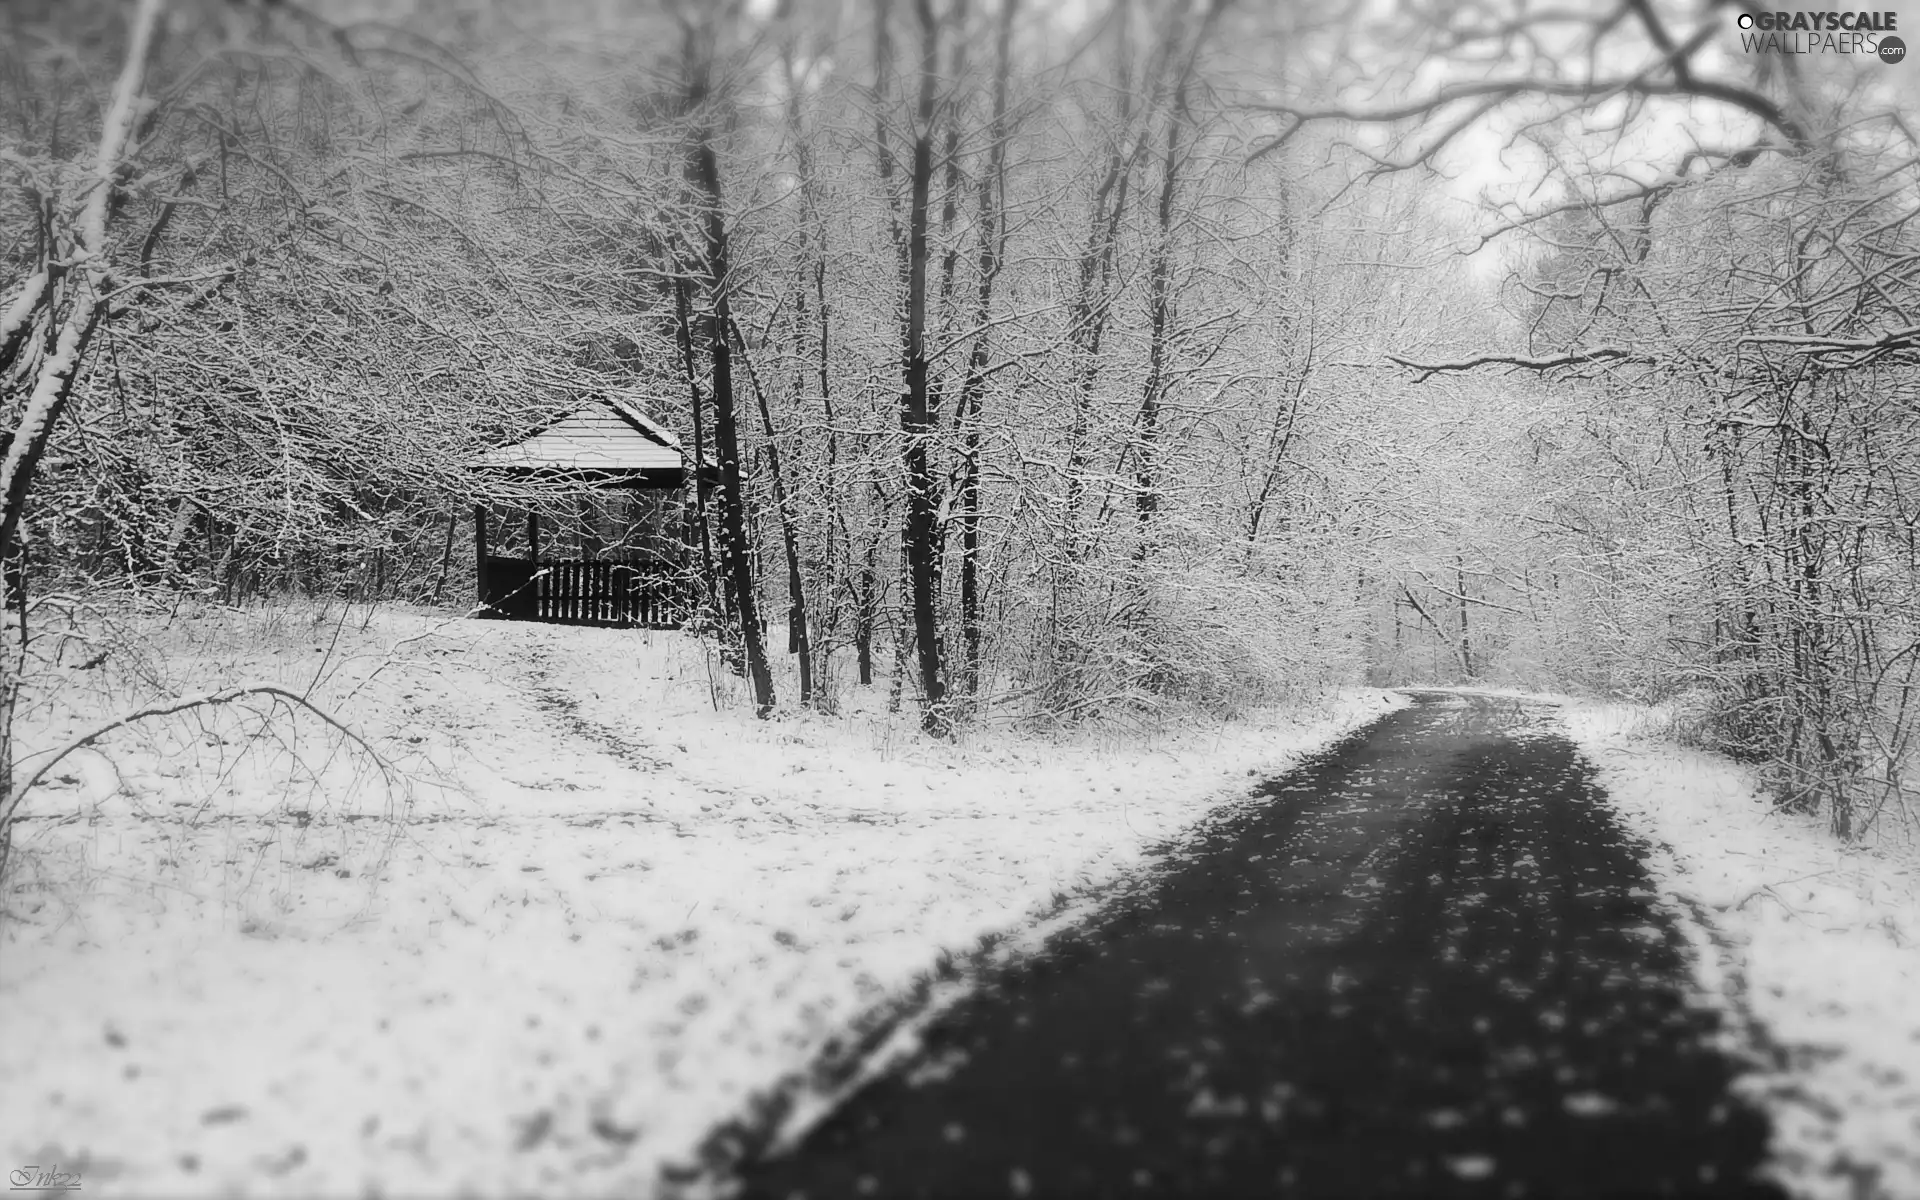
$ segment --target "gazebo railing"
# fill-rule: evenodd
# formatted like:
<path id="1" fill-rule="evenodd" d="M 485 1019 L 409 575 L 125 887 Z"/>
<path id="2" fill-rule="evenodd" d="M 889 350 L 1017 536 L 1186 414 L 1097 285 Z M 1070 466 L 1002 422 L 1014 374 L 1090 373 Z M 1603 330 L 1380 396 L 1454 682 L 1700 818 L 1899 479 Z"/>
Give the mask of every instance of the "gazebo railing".
<path id="1" fill-rule="evenodd" d="M 684 576 L 671 564 L 610 559 L 541 560 L 537 573 L 529 560 L 488 555 L 483 561 L 479 595 L 493 617 L 590 626 L 677 628 L 690 616 L 694 601 Z"/>

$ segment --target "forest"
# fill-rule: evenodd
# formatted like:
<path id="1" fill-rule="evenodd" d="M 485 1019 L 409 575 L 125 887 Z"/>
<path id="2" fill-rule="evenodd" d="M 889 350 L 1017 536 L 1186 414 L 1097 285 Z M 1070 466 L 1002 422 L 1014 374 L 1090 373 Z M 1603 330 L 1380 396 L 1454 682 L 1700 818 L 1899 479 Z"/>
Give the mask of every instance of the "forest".
<path id="1" fill-rule="evenodd" d="M 594 6 L 527 12 L 511 5 L 11 4 L 4 18 L 6 456 L 0 538 L 16 612 L 76 594 L 189 592 L 231 603 L 291 591 L 461 606 L 474 591 L 464 531 L 472 501 L 540 511 L 563 532 L 595 521 L 574 492 L 490 477 L 470 460 L 596 394 L 632 396 L 715 464 L 670 532 L 756 708 L 822 706 L 890 661 L 892 694 L 937 734 L 989 707 L 1059 722 L 1118 707 L 1189 703 L 1224 712 L 1331 680 L 1470 680 L 1655 699 L 1685 694 L 1703 740 L 1769 765 L 1783 795 L 1849 830 L 1901 795 L 1916 666 L 1914 150 L 1904 75 L 1869 59 L 1839 77 L 1693 35 L 1648 4 L 1517 23 L 1473 4 L 1380 30 L 1278 4 L 779 3 Z M 776 696 L 766 662 L 784 652 L 801 664 L 799 695 Z M 1356 100 L 1380 73 L 1409 81 L 1403 104 Z"/>
<path id="2" fill-rule="evenodd" d="M 1533 20 L 1470 4 L 1380 25 L 1285 5 L 1207 2 L 578 5 L 190 3 L 9 5 L 4 16 L 5 507 L 0 534 L 16 611 L 79 593 L 200 594 L 231 604 L 287 592 L 470 604 L 470 505 L 532 510 L 591 538 L 577 491 L 512 484 L 470 463 L 598 393 L 631 397 L 715 464 L 670 531 L 757 709 L 819 705 L 883 672 L 932 733 L 1008 705 L 1043 722 L 1171 702 L 1227 711 L 1332 680 L 1470 680 L 1660 700 L 1684 693 L 1701 739 L 1769 765 L 1784 797 L 1827 811 L 1842 835 L 1900 796 L 1916 656 L 1914 149 L 1907 74 L 1865 57 L 1837 74 L 1735 47 L 1643 2 Z M 776 696 L 766 662 L 784 652 L 802 665 L 797 695 Z"/>

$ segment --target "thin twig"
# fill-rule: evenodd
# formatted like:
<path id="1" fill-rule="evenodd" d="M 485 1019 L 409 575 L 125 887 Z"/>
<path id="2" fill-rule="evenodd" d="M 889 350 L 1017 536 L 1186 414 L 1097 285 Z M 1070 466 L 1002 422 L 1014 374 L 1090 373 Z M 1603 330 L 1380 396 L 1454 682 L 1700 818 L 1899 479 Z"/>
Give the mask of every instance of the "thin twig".
<path id="1" fill-rule="evenodd" d="M 5 813 L 0 815 L 0 824 L 10 821 L 26 793 L 40 781 L 51 768 L 73 752 L 88 747 L 109 733 L 147 718 L 170 715 L 194 709 L 227 704 L 254 695 L 269 696 L 311 712 L 369 755 L 384 773 L 397 774 L 397 770 L 358 733 L 301 695 L 277 685 L 244 685 L 144 706 L 91 730 L 70 742 L 37 768 L 13 793 Z"/>

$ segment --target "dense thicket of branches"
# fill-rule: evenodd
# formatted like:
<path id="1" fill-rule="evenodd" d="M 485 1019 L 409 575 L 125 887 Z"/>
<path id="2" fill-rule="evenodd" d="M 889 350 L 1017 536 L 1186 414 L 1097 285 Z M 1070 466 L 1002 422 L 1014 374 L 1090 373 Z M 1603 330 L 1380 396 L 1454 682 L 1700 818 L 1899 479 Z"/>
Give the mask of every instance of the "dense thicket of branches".
<path id="1" fill-rule="evenodd" d="M 1507 338 L 1445 332 L 1439 352 L 1398 357 L 1423 380 L 1518 373 L 1544 410 L 1530 424 L 1529 486 L 1505 509 L 1548 537 L 1502 546 L 1503 566 L 1456 549 L 1456 574 L 1434 571 L 1419 620 L 1452 603 L 1461 621 L 1453 639 L 1463 673 L 1496 647 L 1469 626 L 1534 648 L 1506 667 L 1657 695 L 1691 687 L 1711 742 L 1765 764 L 1785 803 L 1826 810 L 1841 837 L 1904 795 L 1916 654 L 1916 399 L 1920 399 L 1920 146 L 1899 102 L 1905 79 L 1869 55 L 1816 58 L 1734 53 L 1733 11 L 1626 2 L 1590 10 L 1458 9 L 1390 31 L 1419 52 L 1399 102 L 1378 108 L 1299 97 L 1262 105 L 1280 119 L 1273 145 L 1334 122 L 1354 135 L 1382 173 L 1431 160 L 1442 145 L 1475 129 L 1496 131 L 1534 163 L 1524 198 L 1497 208 L 1489 228 L 1522 238 L 1531 251 L 1509 278 L 1508 306 L 1520 328 Z M 1586 661 L 1552 654 L 1556 642 Z"/>
<path id="2" fill-rule="evenodd" d="M 1773 763 L 1785 796 L 1830 807 L 1841 830 L 1900 778 L 1916 649 L 1914 143 L 1872 78 L 1828 80 L 1725 54 L 1733 33 L 1635 0 L 1610 13 L 1411 9 L 1390 29 L 1214 0 L 1107 0 L 1072 13 L 1011 0 L 554 7 L 540 16 L 486 1 L 417 5 L 395 21 L 339 24 L 291 5 L 149 4 L 12 6 L 0 14 L 0 263 L 4 404 L 17 431 L 76 311 L 86 334 L 66 403 L 6 520 L 22 519 L 32 589 L 106 580 L 240 598 L 292 587 L 461 603 L 472 593 L 461 523 L 472 500 L 535 510 L 590 554 L 592 503 L 469 470 L 471 456 L 605 391 L 640 402 L 718 466 L 694 500 L 685 556 L 759 705 L 830 704 L 851 680 L 887 687 L 938 733 L 992 705 L 1058 720 L 1118 707 L 1190 703 L 1223 711 L 1342 679 L 1485 679 L 1660 697 L 1694 688 L 1720 743 Z M 1507 137 L 1529 185 L 1474 226 L 1422 172 L 1479 129 Z M 134 117 L 115 143 L 110 86 L 137 59 Z M 775 696 L 770 656 L 799 656 L 800 695 Z M 1399 78 L 1408 101 L 1351 104 Z"/>
<path id="3" fill-rule="evenodd" d="M 580 11 L 533 28 L 505 6 L 419 16 L 413 25 L 332 25 L 288 7 L 176 6 L 146 60 L 154 106 L 118 168 L 110 249 L 126 278 L 151 281 L 117 301 L 38 481 L 31 526 L 39 577 L 115 578 L 241 597 L 290 586 L 417 597 L 467 595 L 451 519 L 476 495 L 573 518 L 574 498 L 512 495 L 462 462 L 597 390 L 618 389 L 705 444 L 727 478 L 703 501 L 711 590 L 758 678 L 756 600 L 789 614 L 790 649 L 808 658 L 804 701 L 831 702 L 834 658 L 850 653 L 864 681 L 892 655 L 895 700 L 918 699 L 936 730 L 989 697 L 1025 696 L 1058 717 L 1163 696 L 1231 706 L 1283 686 L 1340 677 L 1354 662 L 1329 600 L 1354 584 L 1274 549 L 1295 538 L 1297 417 L 1326 379 L 1330 321 L 1314 317 L 1314 261 L 1364 221 L 1355 208 L 1316 210 L 1341 184 L 1277 162 L 1247 170 L 1236 117 L 1208 82 L 1220 5 L 1121 3 L 1063 28 L 1052 11 L 955 4 L 644 9 L 611 24 Z M 98 114 L 86 71 L 127 59 L 123 12 L 85 6 L 21 17 L 10 33 L 11 278 L 25 279 L 51 243 L 33 225 Z M 1364 265 L 1337 280 L 1346 295 L 1366 292 Z M 1378 307 L 1348 304 L 1343 338 Z"/>

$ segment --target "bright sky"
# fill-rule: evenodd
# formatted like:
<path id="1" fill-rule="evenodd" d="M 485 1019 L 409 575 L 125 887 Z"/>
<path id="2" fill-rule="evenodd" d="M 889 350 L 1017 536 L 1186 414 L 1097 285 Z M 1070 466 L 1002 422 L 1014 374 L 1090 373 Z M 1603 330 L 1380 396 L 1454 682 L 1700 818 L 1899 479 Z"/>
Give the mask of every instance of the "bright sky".
<path id="1" fill-rule="evenodd" d="M 1761 132 L 1759 120 L 1729 106 L 1705 100 L 1653 101 L 1623 138 L 1612 126 L 1622 108 L 1612 104 L 1588 116 L 1579 127 L 1561 127 L 1566 134 L 1583 127 L 1591 136 L 1574 138 L 1570 146 L 1592 157 L 1590 165 L 1615 179 L 1622 188 L 1651 181 L 1676 166 L 1690 146 L 1723 148 L 1747 145 Z M 1549 110 L 1544 103 L 1511 107 L 1484 119 L 1459 137 L 1439 159 L 1444 194 L 1466 217 L 1484 213 L 1488 203 L 1534 209 L 1563 195 L 1562 184 L 1546 180 L 1548 161 L 1541 149 L 1518 136 L 1525 122 Z M 1870 55 L 1814 53 L 1795 56 L 1792 64 L 1821 89 L 1868 89 L 1884 107 L 1912 107 L 1917 93 L 1913 64 L 1887 65 Z M 1355 79 L 1346 89 L 1349 104 L 1364 96 L 1373 107 L 1403 102 L 1452 80 L 1505 78 L 1520 74 L 1527 67 L 1517 59 L 1467 67 L 1437 58 L 1419 66 L 1411 83 L 1394 92 L 1381 87 L 1377 79 Z M 1692 14 L 1674 22 L 1674 35 L 1683 39 L 1699 29 L 1702 18 L 1719 26 L 1713 40 L 1693 59 L 1698 76 L 1750 85 L 1756 64 L 1743 49 L 1732 9 L 1717 9 L 1703 16 Z M 1598 61 L 1599 74 L 1624 74 L 1640 62 L 1648 47 L 1639 37 L 1611 39 Z M 1585 65 L 1570 53 L 1539 68 L 1575 75 Z M 1476 270 L 1496 271 L 1505 255 L 1497 249 L 1475 256 Z M 1475 225 L 1489 223 L 1483 214 Z"/>

